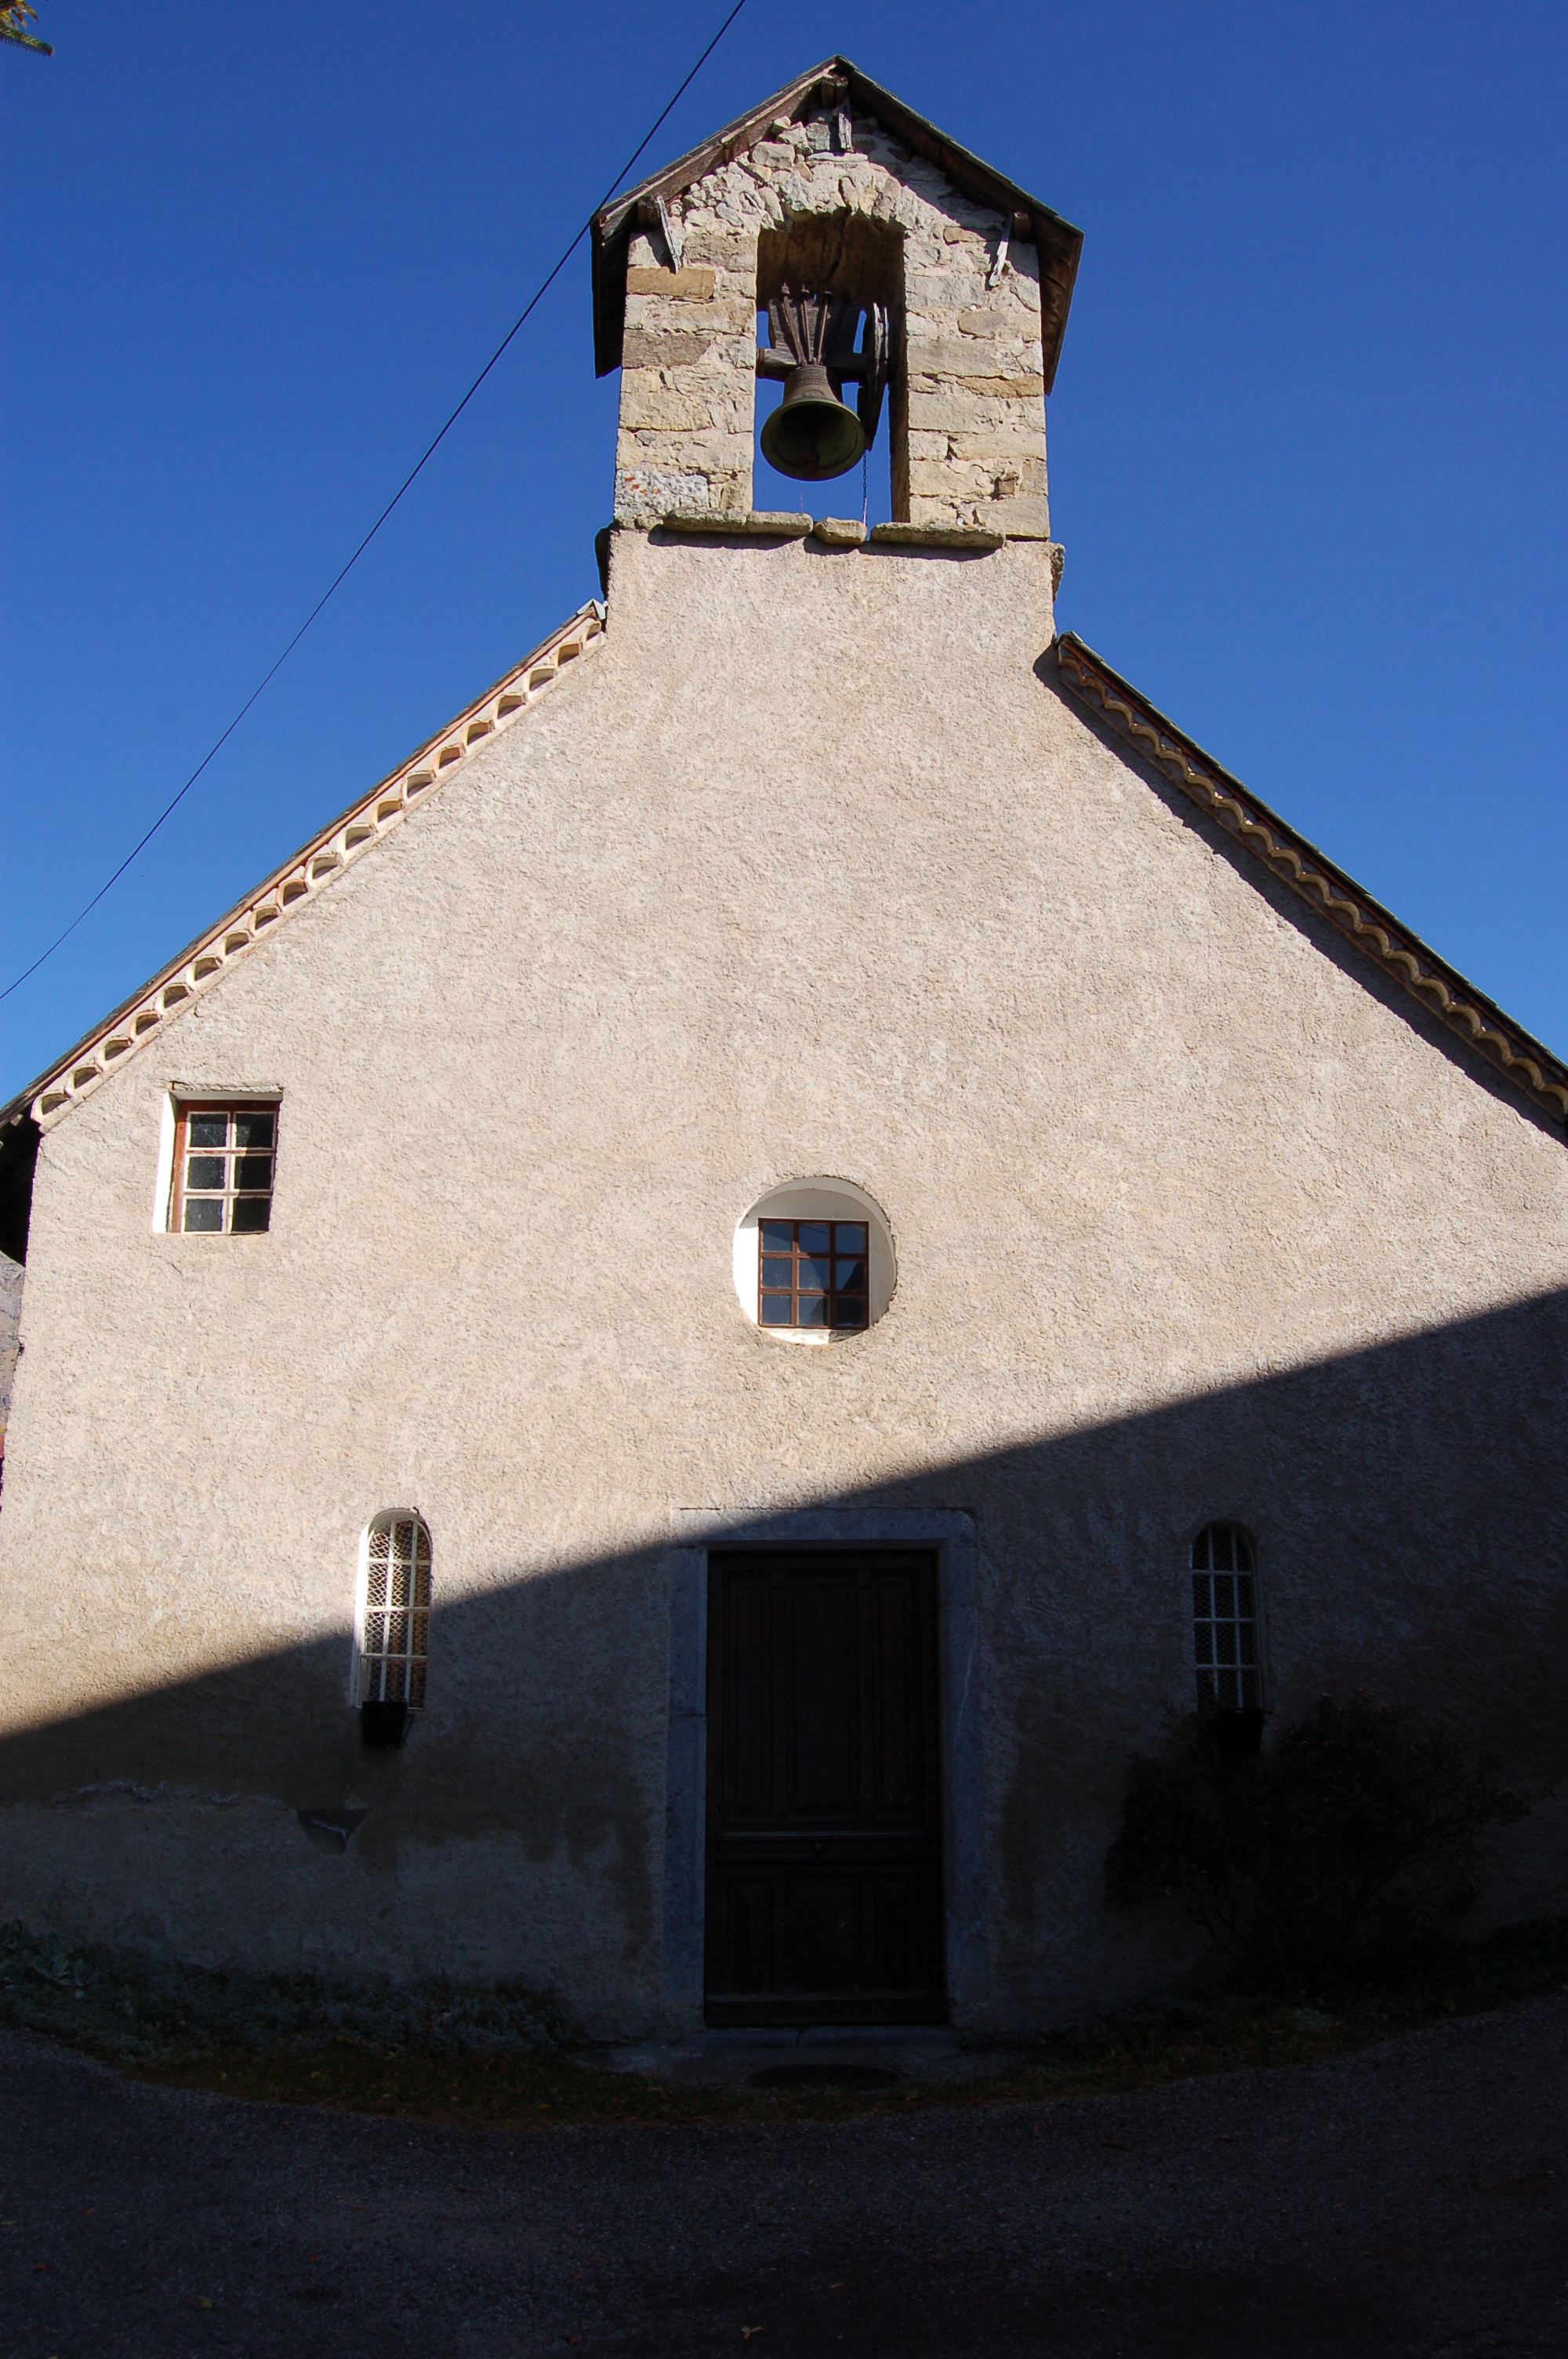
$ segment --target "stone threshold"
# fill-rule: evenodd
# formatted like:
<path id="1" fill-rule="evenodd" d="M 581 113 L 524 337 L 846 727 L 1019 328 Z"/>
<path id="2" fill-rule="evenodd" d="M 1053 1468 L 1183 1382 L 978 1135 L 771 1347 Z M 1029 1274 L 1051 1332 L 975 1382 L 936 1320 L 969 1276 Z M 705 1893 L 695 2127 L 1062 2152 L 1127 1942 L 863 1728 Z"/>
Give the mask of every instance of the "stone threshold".
<path id="1" fill-rule="evenodd" d="M 870 2066 L 897 2081 L 915 2083 L 960 2082 L 995 2077 L 1033 2060 L 1032 2050 L 967 2048 L 948 2027 L 937 2026 L 768 2027 L 704 2031 L 686 2039 L 645 2041 L 587 2050 L 576 2059 L 587 2070 L 636 2075 L 690 2087 L 744 2088 L 753 2073 L 784 2064 Z"/>

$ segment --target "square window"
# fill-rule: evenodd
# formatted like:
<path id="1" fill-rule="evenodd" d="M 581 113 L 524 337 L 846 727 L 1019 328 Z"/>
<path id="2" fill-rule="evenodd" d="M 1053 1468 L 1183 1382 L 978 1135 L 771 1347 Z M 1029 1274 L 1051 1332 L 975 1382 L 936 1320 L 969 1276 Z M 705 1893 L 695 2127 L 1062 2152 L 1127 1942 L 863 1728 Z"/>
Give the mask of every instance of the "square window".
<path id="1" fill-rule="evenodd" d="M 174 1201 L 170 1209 L 170 1228 L 189 1234 L 261 1234 L 269 1230 L 278 1109 L 272 1104 L 186 1104 L 178 1109 Z"/>
<path id="2" fill-rule="evenodd" d="M 759 1224 L 759 1324 L 815 1329 L 864 1330 L 870 1323 L 866 1222 L 760 1220 Z"/>

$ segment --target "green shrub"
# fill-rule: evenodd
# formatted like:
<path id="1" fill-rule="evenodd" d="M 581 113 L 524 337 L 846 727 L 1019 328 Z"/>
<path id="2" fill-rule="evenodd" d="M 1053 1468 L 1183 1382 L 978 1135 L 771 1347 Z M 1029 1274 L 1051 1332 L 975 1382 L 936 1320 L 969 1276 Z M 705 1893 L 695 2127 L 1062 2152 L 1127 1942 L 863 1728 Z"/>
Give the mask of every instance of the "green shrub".
<path id="1" fill-rule="evenodd" d="M 1107 1862 L 1108 1897 L 1118 1907 L 1168 1900 L 1205 1929 L 1254 1988 L 1298 1988 L 1331 1978 L 1359 1953 L 1450 1927 L 1476 1897 L 1471 1872 L 1483 1830 L 1525 1817 L 1530 1804 L 1498 1784 L 1496 1760 L 1470 1757 L 1447 1732 L 1355 1695 L 1343 1704 L 1325 1698 L 1254 1758 L 1230 1758 L 1222 1748 L 1222 1715 L 1211 1710 L 1179 1723 L 1161 1754 L 1134 1762 L 1118 1834 Z"/>

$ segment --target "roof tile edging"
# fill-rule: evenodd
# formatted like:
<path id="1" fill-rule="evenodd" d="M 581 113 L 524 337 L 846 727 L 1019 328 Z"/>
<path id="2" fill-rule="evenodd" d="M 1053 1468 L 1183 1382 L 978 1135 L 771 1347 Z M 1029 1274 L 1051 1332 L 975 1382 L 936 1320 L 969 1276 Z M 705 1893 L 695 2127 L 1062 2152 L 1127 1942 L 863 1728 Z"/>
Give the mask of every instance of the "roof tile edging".
<path id="1" fill-rule="evenodd" d="M 1265 806 L 1186 740 L 1076 636 L 1068 633 L 1056 641 L 1058 669 L 1065 687 L 1081 701 L 1100 710 L 1110 725 L 1205 810 L 1213 814 L 1258 857 L 1463 1038 L 1485 1050 L 1531 1101 L 1560 1123 L 1568 1117 L 1568 1068 L 1500 1012 Z"/>
<path id="2" fill-rule="evenodd" d="M 463 761 L 473 747 L 511 724 L 559 677 L 562 669 L 603 638 L 602 610 L 589 602 L 368 793 L 343 812 L 47 1072 L 24 1093 L 35 1120 L 45 1131 L 121 1068 L 129 1057 L 161 1032 L 166 1017 L 181 1011 L 296 908 L 316 896 L 403 821 L 430 788 Z"/>

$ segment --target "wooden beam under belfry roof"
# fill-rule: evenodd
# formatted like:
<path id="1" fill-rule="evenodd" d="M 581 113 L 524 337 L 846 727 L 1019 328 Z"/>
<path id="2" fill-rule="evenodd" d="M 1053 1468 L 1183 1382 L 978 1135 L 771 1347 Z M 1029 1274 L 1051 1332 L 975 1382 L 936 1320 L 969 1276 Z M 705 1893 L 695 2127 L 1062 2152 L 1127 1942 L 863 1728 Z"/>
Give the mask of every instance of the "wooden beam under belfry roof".
<path id="1" fill-rule="evenodd" d="M 641 204 L 678 195 L 698 179 L 759 144 L 775 119 L 798 119 L 808 111 L 821 85 L 838 85 L 852 109 L 877 121 L 886 131 L 943 171 L 957 188 L 1003 215 L 1025 214 L 1040 258 L 1043 364 L 1046 391 L 1053 384 L 1083 241 L 1083 233 L 866 77 L 848 60 L 836 55 L 815 66 L 683 157 L 603 207 L 591 223 L 596 372 L 601 375 L 621 365 L 628 252 Z"/>

